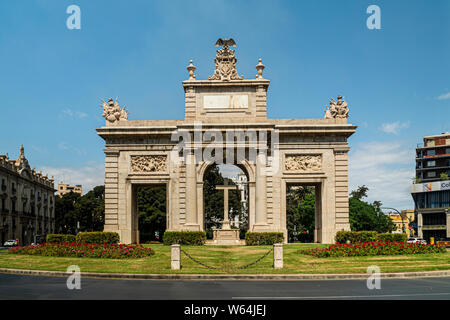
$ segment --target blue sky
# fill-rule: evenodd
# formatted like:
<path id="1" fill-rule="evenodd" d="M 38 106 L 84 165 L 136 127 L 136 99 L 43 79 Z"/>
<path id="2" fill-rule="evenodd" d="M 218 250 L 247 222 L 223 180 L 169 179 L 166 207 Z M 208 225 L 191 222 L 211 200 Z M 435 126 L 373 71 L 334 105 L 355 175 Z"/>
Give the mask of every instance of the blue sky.
<path id="1" fill-rule="evenodd" d="M 213 73 L 216 39 L 232 37 L 237 43 L 238 72 L 248 78 L 255 78 L 257 59 L 262 58 L 265 65 L 264 76 L 271 80 L 268 96 L 268 116 L 272 118 L 321 118 L 329 98 L 344 94 L 350 109 L 349 122 L 360 127 L 350 139 L 350 190 L 363 183 L 369 187 L 369 200 L 381 200 L 385 205 L 403 209 L 414 207 L 408 189 L 414 172 L 414 149 L 424 136 L 450 131 L 450 0 L 418 1 L 187 1 L 118 1 L 58 0 L 18 1 L 0 1 L 0 92 L 2 106 L 0 120 L 0 155 L 9 152 L 11 159 L 18 156 L 20 144 L 24 144 L 26 155 L 32 166 L 67 183 L 84 184 L 85 190 L 103 182 L 103 141 L 94 130 L 104 124 L 99 105 L 100 98 L 119 97 L 120 105 L 126 105 L 130 112 L 129 119 L 184 119 L 184 96 L 181 81 L 187 79 L 186 67 L 191 58 L 195 62 L 197 79 L 205 79 Z M 366 27 L 367 7 L 373 3 L 381 8 L 381 30 L 370 30 Z M 70 30 L 66 27 L 67 7 L 74 4 L 81 8 L 81 30 Z"/>

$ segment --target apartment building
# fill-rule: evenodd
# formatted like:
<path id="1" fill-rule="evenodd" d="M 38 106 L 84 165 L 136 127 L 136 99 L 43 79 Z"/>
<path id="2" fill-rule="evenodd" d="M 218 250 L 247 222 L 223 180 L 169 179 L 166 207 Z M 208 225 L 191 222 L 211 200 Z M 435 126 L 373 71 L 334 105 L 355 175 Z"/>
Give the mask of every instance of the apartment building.
<path id="1" fill-rule="evenodd" d="M 8 154 L 0 156 L 0 247 L 7 240 L 19 240 L 19 245 L 28 245 L 35 241 L 37 236 L 44 238 L 46 234 L 54 232 L 55 226 L 55 219 L 54 180 L 31 168 L 24 154 L 24 149 L 22 145 L 20 148 L 20 154 L 17 160 L 9 159 Z"/>
<path id="2" fill-rule="evenodd" d="M 418 146 L 416 150 L 416 174 L 415 181 L 411 187 L 411 193 L 415 203 L 415 209 L 417 216 L 417 224 L 418 236 L 428 240 L 433 236 L 435 240 L 444 239 L 450 239 L 450 178 L 450 132 L 437 135 L 423 137 L 423 145 Z"/>

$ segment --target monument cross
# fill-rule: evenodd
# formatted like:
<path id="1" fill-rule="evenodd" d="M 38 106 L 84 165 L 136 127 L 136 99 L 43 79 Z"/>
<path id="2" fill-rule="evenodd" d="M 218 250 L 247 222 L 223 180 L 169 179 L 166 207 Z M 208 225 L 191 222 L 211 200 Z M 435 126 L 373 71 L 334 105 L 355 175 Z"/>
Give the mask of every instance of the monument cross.
<path id="1" fill-rule="evenodd" d="M 234 185 L 228 185 L 228 180 L 225 180 L 225 184 L 220 186 L 216 186 L 216 190 L 224 190 L 224 219 L 222 225 L 222 230 L 229 230 L 231 229 L 230 225 L 229 216 L 228 197 L 228 190 L 236 190 L 238 186 Z"/>

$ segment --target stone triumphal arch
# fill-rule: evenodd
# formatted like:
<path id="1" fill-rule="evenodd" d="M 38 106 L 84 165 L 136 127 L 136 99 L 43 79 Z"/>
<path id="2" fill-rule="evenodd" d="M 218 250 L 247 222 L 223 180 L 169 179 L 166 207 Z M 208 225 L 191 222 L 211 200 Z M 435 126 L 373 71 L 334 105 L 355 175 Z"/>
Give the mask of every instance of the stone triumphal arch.
<path id="1" fill-rule="evenodd" d="M 103 114 L 107 124 L 96 131 L 105 141 L 105 231 L 118 231 L 122 243 L 139 242 L 136 191 L 138 185 L 165 185 L 167 192 L 167 230 L 204 230 L 203 181 L 206 170 L 214 163 L 223 162 L 239 166 L 246 174 L 248 181 L 249 232 L 283 232 L 287 240 L 286 215 L 286 189 L 292 185 L 308 185 L 315 186 L 316 197 L 315 242 L 333 243 L 336 231 L 349 229 L 348 184 L 348 138 L 356 131 L 356 126 L 347 123 L 348 107 L 342 96 L 331 100 L 322 119 L 267 119 L 267 96 L 269 81 L 263 77 L 264 66 L 260 60 L 256 67 L 257 75 L 255 79 L 245 79 L 237 73 L 235 51 L 229 48 L 236 45 L 232 39 L 219 39 L 215 45 L 223 47 L 218 50 L 214 61 L 216 65 L 213 75 L 206 80 L 200 80 L 195 77 L 195 67 L 192 62 L 187 66 L 189 78 L 182 82 L 185 94 L 185 120 L 128 120 L 128 112 L 112 99 L 103 103 Z"/>

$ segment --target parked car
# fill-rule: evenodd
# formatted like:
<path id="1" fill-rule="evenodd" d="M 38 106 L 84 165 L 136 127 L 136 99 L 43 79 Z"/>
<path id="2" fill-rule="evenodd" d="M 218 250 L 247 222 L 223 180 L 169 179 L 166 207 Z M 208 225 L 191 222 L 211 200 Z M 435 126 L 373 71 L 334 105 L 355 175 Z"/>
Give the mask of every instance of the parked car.
<path id="1" fill-rule="evenodd" d="M 421 238 L 420 238 L 414 237 L 416 238 L 409 238 L 407 241 L 407 243 L 420 244 L 422 244 L 427 245 L 427 241 Z"/>
<path id="2" fill-rule="evenodd" d="M 18 241 L 16 240 L 8 240 L 6 241 L 5 241 L 3 245 L 6 247 L 11 247 L 16 246 L 18 245 Z"/>

